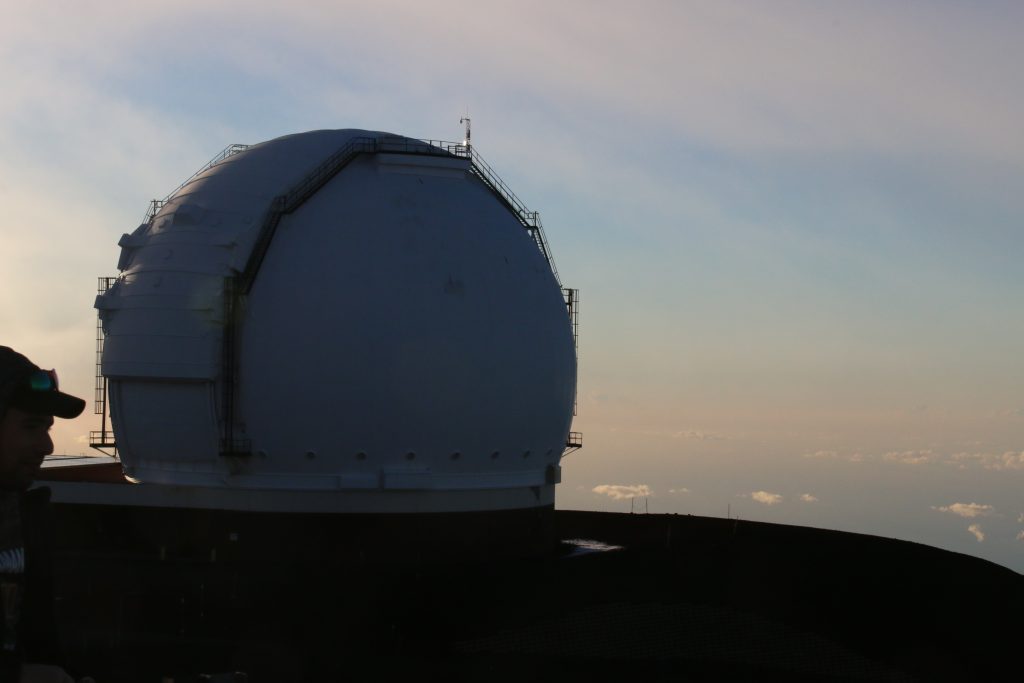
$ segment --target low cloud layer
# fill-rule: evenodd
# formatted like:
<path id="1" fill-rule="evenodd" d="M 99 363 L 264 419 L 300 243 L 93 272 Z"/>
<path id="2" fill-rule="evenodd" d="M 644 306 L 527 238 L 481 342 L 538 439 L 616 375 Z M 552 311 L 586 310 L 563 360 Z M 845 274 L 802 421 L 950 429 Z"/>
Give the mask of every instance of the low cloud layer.
<path id="1" fill-rule="evenodd" d="M 756 491 L 749 494 L 750 498 L 755 501 L 767 505 L 774 505 L 782 502 L 783 498 L 781 495 L 765 491 Z"/>
<path id="2" fill-rule="evenodd" d="M 649 486 L 644 484 L 622 485 L 613 485 L 606 484 L 596 486 L 591 490 L 595 493 L 608 496 L 615 500 L 620 500 L 638 497 L 643 497 L 652 495 L 652 491 Z"/>
<path id="3" fill-rule="evenodd" d="M 718 433 L 699 430 L 682 430 L 673 434 L 674 437 L 704 441 L 707 440 L 723 440 L 728 437 Z"/>
<path id="4" fill-rule="evenodd" d="M 968 452 L 944 453 L 929 449 L 916 449 L 918 450 L 888 451 L 880 455 L 857 452 L 846 453 L 834 450 L 820 450 L 803 454 L 804 458 L 822 460 L 841 460 L 851 462 L 888 462 L 909 465 L 931 465 L 954 466 L 960 469 L 980 468 L 999 471 L 1024 471 L 1024 451 L 1006 451 L 1001 453 L 979 452 Z"/>
<path id="5" fill-rule="evenodd" d="M 982 529 L 980 524 L 972 524 L 967 529 L 970 533 L 974 535 L 979 543 L 983 542 L 985 539 L 985 534 Z"/>
<path id="6" fill-rule="evenodd" d="M 811 503 L 818 502 L 819 499 L 813 495 L 808 493 L 800 494 L 800 500 L 804 502 Z"/>
<path id="7" fill-rule="evenodd" d="M 951 457 L 952 462 L 958 465 L 962 470 L 971 465 L 980 466 L 986 469 L 997 470 L 1024 470 L 1024 451 L 1007 451 L 1001 454 L 983 453 L 968 453 L 964 452 L 955 454 Z"/>
<path id="8" fill-rule="evenodd" d="M 988 516 L 992 515 L 995 511 L 994 507 L 990 505 L 973 503 L 954 503 L 948 506 L 933 506 L 932 509 L 939 511 L 954 514 L 966 518 L 972 518 Z"/>
<path id="9" fill-rule="evenodd" d="M 931 450 L 909 450 L 911 451 L 889 452 L 884 455 L 885 460 L 898 462 L 913 465 L 929 463 L 935 460 L 936 456 Z"/>
<path id="10" fill-rule="evenodd" d="M 646 436 L 651 436 L 664 438 L 706 441 L 727 440 L 732 437 L 720 433 L 694 429 L 689 429 L 673 430 L 653 428 L 644 428 L 630 431 Z"/>

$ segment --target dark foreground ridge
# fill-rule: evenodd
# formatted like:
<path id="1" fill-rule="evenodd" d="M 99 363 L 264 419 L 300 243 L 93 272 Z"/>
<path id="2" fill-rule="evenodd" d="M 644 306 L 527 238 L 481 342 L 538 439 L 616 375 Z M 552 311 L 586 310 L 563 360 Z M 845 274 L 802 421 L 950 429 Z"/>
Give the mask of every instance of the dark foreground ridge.
<path id="1" fill-rule="evenodd" d="M 840 532 L 754 522 L 675 515 L 638 515 L 550 510 L 490 515 L 332 516 L 126 509 L 109 506 L 58 505 L 58 602 L 68 668 L 101 682 L 196 681 L 201 672 L 245 671 L 249 681 L 335 681 L 355 678 L 464 681 L 590 680 L 697 681 L 739 680 L 842 681 L 1021 680 L 1017 658 L 1024 605 L 1024 576 L 990 562 L 913 543 Z"/>

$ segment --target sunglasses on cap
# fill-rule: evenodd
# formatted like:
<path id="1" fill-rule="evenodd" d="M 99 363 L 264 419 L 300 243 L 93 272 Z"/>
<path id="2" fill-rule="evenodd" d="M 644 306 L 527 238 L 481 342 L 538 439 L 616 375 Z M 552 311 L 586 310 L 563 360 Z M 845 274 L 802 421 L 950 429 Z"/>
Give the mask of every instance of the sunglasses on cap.
<path id="1" fill-rule="evenodd" d="M 46 370 L 38 369 L 32 371 L 28 379 L 28 384 L 31 391 L 59 391 L 59 383 L 57 374 L 55 370 Z"/>
<path id="2" fill-rule="evenodd" d="M 49 415 L 68 419 L 76 417 L 82 412 L 85 406 L 85 400 L 60 392 L 57 374 L 54 370 L 44 370 L 34 367 L 19 381 L 17 386 L 5 401 L 8 406 L 34 414 Z"/>

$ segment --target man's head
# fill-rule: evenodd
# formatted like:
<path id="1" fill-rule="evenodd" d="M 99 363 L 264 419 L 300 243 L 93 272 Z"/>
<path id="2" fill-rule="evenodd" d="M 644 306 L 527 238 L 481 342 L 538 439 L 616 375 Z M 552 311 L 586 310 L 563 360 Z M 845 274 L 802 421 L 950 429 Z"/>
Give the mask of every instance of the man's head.
<path id="1" fill-rule="evenodd" d="M 56 372 L 42 370 L 22 355 L 7 347 L 0 346 L 0 490 L 22 490 L 30 486 L 44 457 L 52 452 L 53 445 L 48 432 L 54 417 L 71 418 L 78 416 L 86 406 L 84 400 L 59 392 Z"/>

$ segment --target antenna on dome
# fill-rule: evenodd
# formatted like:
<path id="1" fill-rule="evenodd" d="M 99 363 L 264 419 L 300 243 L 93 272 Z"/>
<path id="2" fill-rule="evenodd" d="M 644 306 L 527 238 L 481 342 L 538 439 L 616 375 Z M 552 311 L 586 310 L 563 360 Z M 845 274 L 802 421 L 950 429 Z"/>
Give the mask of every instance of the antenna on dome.
<path id="1" fill-rule="evenodd" d="M 470 118 L 468 114 L 468 107 L 466 114 L 460 118 L 460 123 L 464 123 L 465 129 L 463 144 L 466 147 L 467 153 L 471 151 L 471 135 Z"/>

